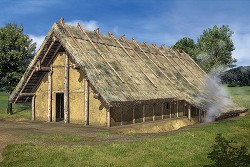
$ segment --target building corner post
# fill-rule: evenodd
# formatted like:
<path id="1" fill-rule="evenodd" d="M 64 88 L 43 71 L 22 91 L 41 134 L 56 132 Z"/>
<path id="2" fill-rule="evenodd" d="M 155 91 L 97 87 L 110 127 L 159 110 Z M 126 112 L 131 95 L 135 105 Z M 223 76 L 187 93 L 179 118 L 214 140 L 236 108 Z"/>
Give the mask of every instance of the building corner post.
<path id="1" fill-rule="evenodd" d="M 85 126 L 89 125 L 89 83 L 88 79 L 84 79 L 84 113 L 85 115 L 84 120 L 85 118 L 84 123 Z"/>
<path id="2" fill-rule="evenodd" d="M 192 105 L 188 104 L 188 120 L 191 120 L 191 106 Z"/>
<path id="3" fill-rule="evenodd" d="M 69 57 L 66 53 L 65 55 L 65 69 L 64 84 L 64 121 L 66 124 L 69 123 Z"/>
<path id="4" fill-rule="evenodd" d="M 109 105 L 106 111 L 106 125 L 107 127 L 111 127 L 110 116 L 110 108 Z"/>
<path id="5" fill-rule="evenodd" d="M 35 98 L 36 100 L 36 96 L 35 94 L 32 98 L 32 120 L 34 121 L 35 120 L 35 116 L 36 112 L 35 113 L 36 108 L 35 104 L 36 104 Z"/>

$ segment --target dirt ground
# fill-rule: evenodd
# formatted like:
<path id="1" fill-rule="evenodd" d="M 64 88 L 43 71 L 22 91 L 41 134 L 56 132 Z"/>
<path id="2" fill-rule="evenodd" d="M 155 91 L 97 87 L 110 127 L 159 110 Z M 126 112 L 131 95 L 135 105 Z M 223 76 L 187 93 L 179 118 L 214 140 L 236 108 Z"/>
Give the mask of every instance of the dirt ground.
<path id="1" fill-rule="evenodd" d="M 165 131 L 178 129 L 181 127 L 170 127 L 166 126 L 167 124 L 171 125 L 171 122 L 169 120 L 161 121 L 156 121 L 152 127 L 152 123 L 152 122 L 140 124 L 120 126 L 113 127 L 109 128 L 103 127 L 93 127 L 91 126 L 85 127 L 82 125 L 71 124 L 57 123 L 52 123 L 32 121 L 23 121 L 19 122 L 13 121 L 6 121 L 0 120 L 0 162 L 2 159 L 2 154 L 3 150 L 6 146 L 10 144 L 33 143 L 39 145 L 67 145 L 69 146 L 74 145 L 91 144 L 89 145 L 100 144 L 106 144 L 119 141 L 119 142 L 124 141 L 124 142 L 135 141 L 147 138 L 164 135 L 168 132 Z M 39 135 L 55 135 L 71 137 L 82 137 L 87 140 L 81 141 L 57 141 L 43 140 L 36 138 L 29 137 L 29 135 L 34 135 L 39 137 Z M 153 129 L 148 132 L 144 131 L 138 133 L 134 131 L 134 129 L 151 129 L 147 127 L 151 127 Z M 187 120 L 184 119 L 172 120 L 175 121 L 181 121 L 181 124 Z M 156 131 L 162 133 L 151 133 L 156 129 Z M 131 135 L 131 133 L 136 133 L 135 135 Z M 129 133 L 125 135 L 123 132 Z"/>

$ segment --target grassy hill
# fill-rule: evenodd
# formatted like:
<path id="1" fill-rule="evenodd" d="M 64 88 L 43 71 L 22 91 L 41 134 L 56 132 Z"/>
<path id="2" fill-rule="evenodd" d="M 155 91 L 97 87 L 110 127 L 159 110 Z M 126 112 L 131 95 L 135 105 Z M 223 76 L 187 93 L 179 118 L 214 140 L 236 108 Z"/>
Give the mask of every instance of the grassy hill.
<path id="1" fill-rule="evenodd" d="M 218 133 L 222 133 L 223 136 L 228 139 L 237 141 L 241 145 L 245 145 L 250 152 L 250 115 L 248 114 L 247 116 L 216 122 L 192 126 L 178 131 L 167 133 L 159 137 L 144 139 L 138 141 L 128 142 L 123 141 L 105 144 L 88 144 L 84 145 L 74 144 L 69 146 L 66 141 L 64 145 L 49 145 L 23 144 L 15 144 L 7 146 L 4 150 L 4 158 L 0 166 L 67 166 L 186 166 L 201 166 L 212 163 L 207 157 L 207 153 L 211 152 L 211 147 L 214 142 L 214 138 Z M 231 87 L 227 88 L 231 94 L 233 100 L 240 105 L 250 109 L 250 87 Z M 25 110 L 18 112 L 20 110 L 18 106 L 14 115 L 21 115 L 22 112 L 28 112 Z M 47 136 L 44 140 L 50 143 L 51 140 L 55 140 L 53 136 Z M 137 136 L 141 134 L 127 134 Z M 2 117 L 2 112 L 0 115 Z"/>
<path id="2" fill-rule="evenodd" d="M 231 87 L 240 86 L 250 86 L 250 66 L 241 66 L 239 67 L 230 69 L 224 72 L 221 77 L 222 83 L 227 84 Z"/>

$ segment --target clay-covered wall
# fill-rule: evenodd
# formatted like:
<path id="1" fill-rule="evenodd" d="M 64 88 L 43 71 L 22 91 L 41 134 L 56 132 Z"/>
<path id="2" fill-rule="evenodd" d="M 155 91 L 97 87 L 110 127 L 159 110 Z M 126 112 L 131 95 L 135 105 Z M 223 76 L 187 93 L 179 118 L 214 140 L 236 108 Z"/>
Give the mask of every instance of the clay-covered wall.
<path id="1" fill-rule="evenodd" d="M 41 81 L 39 86 L 36 92 L 35 105 L 35 119 L 38 120 L 43 121 L 47 121 L 47 117 L 48 101 L 48 75 L 46 74 Z"/>
<path id="2" fill-rule="evenodd" d="M 84 121 L 84 76 L 82 72 L 82 71 L 70 67 L 69 70 L 69 117 L 70 123 L 83 123 Z M 53 70 L 52 75 L 52 121 L 56 122 L 56 94 L 59 93 L 63 93 L 64 91 L 64 76 L 65 66 L 64 68 L 65 60 L 65 53 L 61 52 L 62 53 L 58 53 L 56 57 L 52 63 Z M 36 119 L 38 120 L 47 121 L 48 101 L 48 75 L 46 74 L 42 80 L 36 92 Z M 71 59 L 69 64 L 73 63 Z"/>
<path id="3" fill-rule="evenodd" d="M 94 98 L 94 95 L 93 90 L 90 89 L 89 100 L 89 121 L 90 125 L 101 126 L 106 126 L 106 109 L 104 104 L 98 99 Z"/>

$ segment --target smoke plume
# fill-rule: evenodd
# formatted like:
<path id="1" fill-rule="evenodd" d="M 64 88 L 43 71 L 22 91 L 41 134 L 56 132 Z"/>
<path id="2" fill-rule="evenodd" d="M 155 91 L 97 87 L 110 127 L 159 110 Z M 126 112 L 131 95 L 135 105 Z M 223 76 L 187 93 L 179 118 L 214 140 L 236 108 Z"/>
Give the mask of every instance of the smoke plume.
<path id="1" fill-rule="evenodd" d="M 223 113 L 225 113 L 229 109 L 234 107 L 234 104 L 230 98 L 228 92 L 224 89 L 220 83 L 219 74 L 223 71 L 224 67 L 220 67 L 213 70 L 207 75 L 204 78 L 204 84 L 201 92 L 197 100 L 200 105 L 203 106 L 206 112 L 205 117 L 205 122 L 209 122 L 213 121 Z"/>

